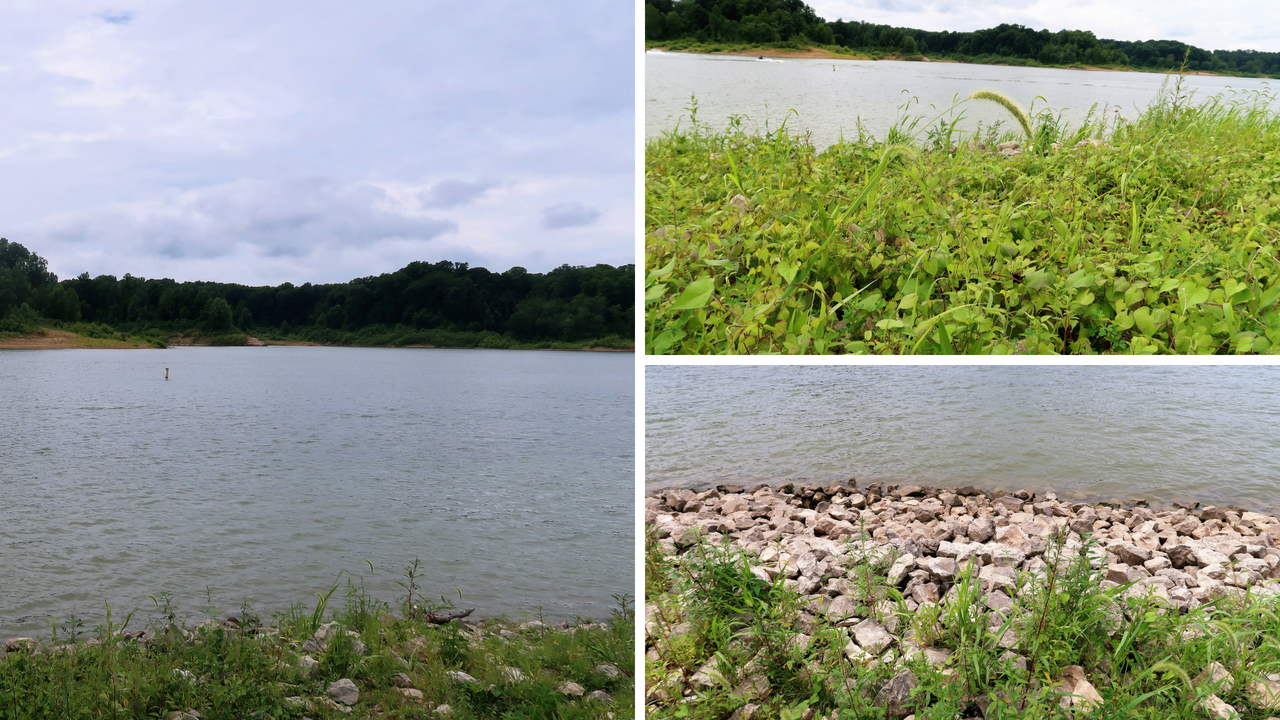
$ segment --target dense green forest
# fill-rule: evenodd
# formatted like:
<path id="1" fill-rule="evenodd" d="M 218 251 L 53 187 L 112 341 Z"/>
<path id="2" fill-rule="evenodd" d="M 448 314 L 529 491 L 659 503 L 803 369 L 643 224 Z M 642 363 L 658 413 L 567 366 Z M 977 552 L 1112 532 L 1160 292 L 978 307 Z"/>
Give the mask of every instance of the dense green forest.
<path id="1" fill-rule="evenodd" d="M 49 270 L 46 261 L 20 244 L 0 238 L 0 333 L 23 333 L 41 325 L 95 327 L 161 340 L 177 334 L 229 338 L 249 333 L 262 337 L 346 344 L 389 345 L 419 344 L 498 347 L 579 345 L 596 343 L 619 347 L 631 346 L 634 332 L 634 266 L 560 267 L 542 275 L 516 267 L 501 273 L 454 262 L 414 262 L 398 271 L 339 284 L 259 287 L 220 283 L 89 275 L 61 281 Z"/>
<path id="2" fill-rule="evenodd" d="M 1099 39 L 1092 32 L 1078 30 L 1038 31 L 1018 25 L 1003 24 L 994 28 L 969 32 L 936 32 L 861 22 L 825 21 L 801 0 L 646 0 L 645 31 L 648 42 L 690 40 L 702 43 L 740 43 L 800 46 L 836 45 L 855 50 L 883 54 L 918 55 L 977 62 L 1015 62 L 1019 64 L 1119 66 L 1163 71 L 1181 67 L 1185 57 L 1187 70 L 1239 74 L 1280 76 L 1280 53 L 1245 50 L 1216 50 L 1211 52 L 1173 40 L 1124 41 Z"/>

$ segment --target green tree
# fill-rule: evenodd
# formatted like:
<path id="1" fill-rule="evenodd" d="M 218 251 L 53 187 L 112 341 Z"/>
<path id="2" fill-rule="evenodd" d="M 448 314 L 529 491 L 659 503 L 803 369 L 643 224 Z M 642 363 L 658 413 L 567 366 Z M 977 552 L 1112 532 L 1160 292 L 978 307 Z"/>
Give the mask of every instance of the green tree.
<path id="1" fill-rule="evenodd" d="M 200 314 L 199 319 L 201 329 L 210 332 L 229 332 L 232 328 L 232 308 L 223 297 L 215 297 L 209 300 Z"/>

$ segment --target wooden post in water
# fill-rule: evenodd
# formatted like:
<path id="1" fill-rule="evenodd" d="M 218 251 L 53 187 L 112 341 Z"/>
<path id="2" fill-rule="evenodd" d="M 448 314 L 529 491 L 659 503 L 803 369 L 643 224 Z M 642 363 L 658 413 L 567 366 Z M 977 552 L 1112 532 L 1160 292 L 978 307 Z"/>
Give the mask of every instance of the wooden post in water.
<path id="1" fill-rule="evenodd" d="M 165 381 L 169 380 L 169 368 L 165 367 Z"/>

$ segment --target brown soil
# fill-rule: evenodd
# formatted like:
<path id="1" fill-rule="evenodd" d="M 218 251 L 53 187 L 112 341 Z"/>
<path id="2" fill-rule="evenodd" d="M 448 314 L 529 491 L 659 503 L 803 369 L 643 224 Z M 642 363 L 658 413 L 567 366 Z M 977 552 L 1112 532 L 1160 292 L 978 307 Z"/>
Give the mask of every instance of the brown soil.
<path id="1" fill-rule="evenodd" d="M 146 343 L 108 339 L 87 338 L 63 330 L 45 329 L 31 335 L 13 338 L 0 338 L 0 349 L 144 349 L 152 347 Z"/>
<path id="2" fill-rule="evenodd" d="M 870 61 L 868 57 L 857 55 L 850 55 L 834 53 L 820 48 L 811 48 L 803 50 L 779 49 L 760 49 L 725 51 L 720 51 L 712 53 L 695 53 L 699 54 L 713 54 L 781 58 L 820 59 L 832 59 L 858 61 Z M 666 48 L 653 48 L 666 51 Z M 688 52 L 686 51 L 670 51 L 674 52 Z"/>

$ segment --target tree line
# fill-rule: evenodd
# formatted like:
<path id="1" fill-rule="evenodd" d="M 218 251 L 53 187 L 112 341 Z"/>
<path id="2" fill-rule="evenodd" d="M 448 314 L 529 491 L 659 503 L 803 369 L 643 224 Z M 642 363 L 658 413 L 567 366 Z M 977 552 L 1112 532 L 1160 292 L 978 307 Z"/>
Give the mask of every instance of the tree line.
<path id="1" fill-rule="evenodd" d="M 1003 24 L 993 28 L 968 32 L 939 32 L 854 21 L 825 21 L 801 0 L 645 0 L 645 38 L 652 42 L 690 40 L 705 43 L 779 44 L 793 46 L 834 45 L 853 50 L 911 56 L 925 54 L 941 58 L 983 62 L 1014 60 L 1047 65 L 1106 65 L 1158 70 L 1179 69 L 1186 60 L 1186 70 L 1241 74 L 1280 76 L 1280 53 L 1245 50 L 1206 50 L 1173 40 L 1122 41 L 1097 38 L 1092 32 L 1079 30 L 1039 31 L 1016 24 Z"/>
<path id="2" fill-rule="evenodd" d="M 537 343 L 580 342 L 612 337 L 624 344 L 634 335 L 634 265 L 584 267 L 563 265 L 546 273 L 531 273 L 518 266 L 499 273 L 457 262 L 414 262 L 397 271 L 340 283 L 253 287 L 230 283 L 194 282 L 87 274 L 61 281 L 49 270 L 46 260 L 19 244 L 0 238 L 0 332 L 37 318 L 58 322 L 100 324 L 129 333 L 215 335 L 241 332 L 302 339 L 367 344 L 401 344 L 405 341 L 443 339 L 445 344 L 478 344 L 481 339 L 494 346 Z"/>

